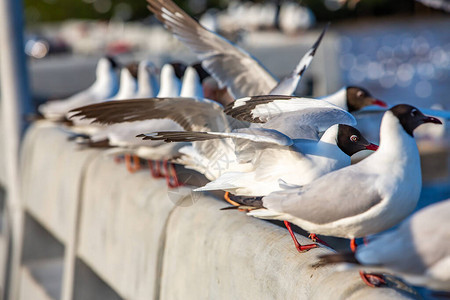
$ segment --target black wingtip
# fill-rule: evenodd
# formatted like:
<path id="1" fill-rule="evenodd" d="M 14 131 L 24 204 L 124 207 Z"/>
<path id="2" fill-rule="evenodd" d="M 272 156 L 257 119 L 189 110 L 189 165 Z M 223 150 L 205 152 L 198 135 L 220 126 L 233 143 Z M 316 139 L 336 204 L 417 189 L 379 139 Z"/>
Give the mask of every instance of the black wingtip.
<path id="1" fill-rule="evenodd" d="M 311 55 L 315 55 L 315 53 L 321 42 L 323 38 L 331 23 L 329 21 L 325 26 L 321 33 L 319 37 L 312 47 L 313 51 L 312 51 Z"/>

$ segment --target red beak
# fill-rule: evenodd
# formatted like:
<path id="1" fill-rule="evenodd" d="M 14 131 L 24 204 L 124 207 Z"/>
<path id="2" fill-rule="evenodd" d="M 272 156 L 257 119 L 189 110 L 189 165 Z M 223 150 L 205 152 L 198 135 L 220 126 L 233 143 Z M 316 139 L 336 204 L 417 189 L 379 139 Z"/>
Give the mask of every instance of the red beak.
<path id="1" fill-rule="evenodd" d="M 388 106 L 385 102 L 378 99 L 374 99 L 373 103 L 371 104 L 376 105 L 382 107 L 388 107 Z"/>
<path id="2" fill-rule="evenodd" d="M 372 144 L 370 144 L 367 146 L 366 147 L 367 151 L 368 150 L 376 151 L 379 147 L 380 146 L 370 143 Z"/>
<path id="3" fill-rule="evenodd" d="M 438 119 L 434 117 L 426 116 L 423 122 L 425 123 L 429 123 L 442 124 L 442 122 Z"/>

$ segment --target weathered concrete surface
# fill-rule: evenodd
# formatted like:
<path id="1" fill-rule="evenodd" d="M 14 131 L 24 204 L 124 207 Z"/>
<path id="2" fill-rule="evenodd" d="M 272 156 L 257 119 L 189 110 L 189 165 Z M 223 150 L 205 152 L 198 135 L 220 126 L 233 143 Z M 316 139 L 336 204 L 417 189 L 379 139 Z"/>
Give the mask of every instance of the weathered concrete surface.
<path id="1" fill-rule="evenodd" d="M 236 211 L 219 211 L 225 204 L 214 199 L 202 197 L 190 208 L 177 207 L 171 215 L 168 225 L 162 274 L 161 299 L 365 299 L 369 297 L 380 299 L 409 299 L 393 289 L 375 289 L 368 287 L 361 281 L 357 272 L 336 273 L 334 267 L 311 268 L 311 265 L 317 260 L 317 256 L 329 252 L 326 248 L 315 249 L 301 254 L 297 252 L 287 231 L 270 223 L 248 217 L 244 213 Z M 300 243 L 312 243 L 306 237 L 298 236 Z"/>
<path id="2" fill-rule="evenodd" d="M 26 264 L 27 265 L 22 266 L 21 273 L 22 273 L 21 278 L 20 299 L 27 300 L 33 299 L 40 300 L 59 299 L 60 287 L 62 272 L 63 261 L 61 257 L 56 259 L 46 259 Z"/>
<path id="3" fill-rule="evenodd" d="M 159 278 L 158 264 L 164 229 L 167 217 L 175 204 L 169 199 L 164 180 L 152 180 L 148 168 L 132 175 L 127 172 L 124 165 L 113 162 L 111 158 L 97 157 L 89 166 L 84 184 L 84 190 L 81 207 L 78 252 L 82 259 L 123 297 L 129 299 L 151 299 L 155 292 L 155 283 Z M 191 191 L 187 188 L 180 190 L 181 194 Z"/>
<path id="4" fill-rule="evenodd" d="M 79 146 L 67 140 L 68 134 L 54 125 L 44 122 L 38 122 L 29 128 L 22 147 L 21 159 L 22 191 L 23 202 L 28 212 L 58 239 L 64 243 L 72 233 L 75 222 L 75 212 L 80 194 L 80 185 L 83 178 L 82 173 L 89 160 L 101 152 L 93 150 L 79 150 Z"/>

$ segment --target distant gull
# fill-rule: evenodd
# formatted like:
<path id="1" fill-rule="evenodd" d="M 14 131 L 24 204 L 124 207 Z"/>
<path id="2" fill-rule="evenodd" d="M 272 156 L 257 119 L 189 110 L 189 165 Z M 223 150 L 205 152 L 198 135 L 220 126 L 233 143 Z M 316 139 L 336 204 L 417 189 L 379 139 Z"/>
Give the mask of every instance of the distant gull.
<path id="1" fill-rule="evenodd" d="M 117 64 L 111 57 L 103 57 L 98 62 L 96 70 L 96 81 L 87 89 L 77 93 L 66 99 L 50 101 L 41 105 L 39 108 L 40 113 L 42 113 L 46 119 L 54 121 L 59 121 L 65 118 L 66 113 L 70 110 L 74 108 L 92 103 L 109 98 L 115 95 L 119 88 L 119 82 L 116 73 Z"/>

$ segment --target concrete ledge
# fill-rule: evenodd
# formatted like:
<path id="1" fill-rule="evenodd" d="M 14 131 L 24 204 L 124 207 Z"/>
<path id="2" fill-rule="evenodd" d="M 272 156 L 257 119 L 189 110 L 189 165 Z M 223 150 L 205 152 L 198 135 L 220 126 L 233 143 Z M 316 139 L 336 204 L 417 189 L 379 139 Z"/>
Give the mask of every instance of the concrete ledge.
<path id="1" fill-rule="evenodd" d="M 248 217 L 243 213 L 236 211 L 220 211 L 225 203 L 206 194 L 192 194 L 189 187 L 168 191 L 164 180 L 152 180 L 147 169 L 133 174 L 127 174 L 125 167 L 105 158 L 99 150 L 77 151 L 75 146 L 66 140 L 66 134 L 56 127 L 40 124 L 31 128 L 26 137 L 22 158 L 22 169 L 25 176 L 22 189 L 26 200 L 26 208 L 48 231 L 62 242 L 66 250 L 65 261 L 80 259 L 122 298 L 131 299 L 289 299 L 371 299 L 410 299 L 407 295 L 391 288 L 373 289 L 364 285 L 356 272 L 337 273 L 334 267 L 311 268 L 317 255 L 331 251 L 326 248 L 315 249 L 303 254 L 298 254 L 286 230 L 270 223 Z M 64 278 L 76 282 L 77 265 L 72 269 L 63 265 Z M 22 295 L 31 295 L 27 289 L 35 289 L 33 281 L 25 280 L 22 285 Z M 65 293 L 63 289 L 72 287 L 68 284 L 63 286 L 62 294 L 71 299 L 74 294 L 70 291 Z M 311 243 L 307 238 L 299 236 L 300 242 Z M 83 288 L 76 284 L 75 292 Z M 65 234 L 71 235 L 76 238 L 66 238 Z M 24 271 L 23 276 L 29 278 L 28 274 Z"/>
<path id="2" fill-rule="evenodd" d="M 90 159 L 96 155 L 100 155 L 100 151 L 90 150 L 79 151 L 76 144 L 67 140 L 68 134 L 53 125 L 46 122 L 38 122 L 30 127 L 24 140 L 21 157 L 22 191 L 24 204 L 28 212 L 59 240 L 64 243 L 72 233 L 72 227 L 75 221 L 74 216 L 80 196 L 80 189 L 83 178 L 83 170 Z"/>
<path id="3" fill-rule="evenodd" d="M 128 173 L 123 164 L 116 164 L 111 159 L 100 156 L 93 160 L 87 171 L 84 186 L 81 206 L 78 250 L 79 256 L 123 297 L 127 299 L 148 299 L 153 296 L 155 288 L 154 284 L 159 276 L 157 269 L 161 246 L 161 236 L 164 230 L 167 217 L 174 206 L 173 202 L 169 200 L 164 180 L 152 180 L 148 169 L 132 174 Z"/>
<path id="4" fill-rule="evenodd" d="M 63 259 L 46 259 L 28 263 L 22 267 L 21 286 L 20 299 L 41 299 L 43 300 L 58 299 L 60 291 L 60 286 L 62 274 Z"/>
<path id="5" fill-rule="evenodd" d="M 162 274 L 161 299 L 338 299 L 365 299 L 370 296 L 379 299 L 406 299 L 404 295 L 392 289 L 373 289 L 368 287 L 361 281 L 357 272 L 337 273 L 334 267 L 311 268 L 317 256 L 329 252 L 327 248 L 316 249 L 300 254 L 296 250 L 287 231 L 273 224 L 248 217 L 243 212 L 233 211 L 220 211 L 219 209 L 226 206 L 223 202 L 206 197 L 201 197 L 194 206 L 186 208 L 180 207 L 175 208 L 168 223 Z M 305 244 L 312 243 L 309 239 L 298 235 L 299 242 Z"/>

